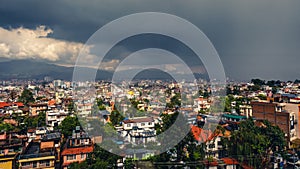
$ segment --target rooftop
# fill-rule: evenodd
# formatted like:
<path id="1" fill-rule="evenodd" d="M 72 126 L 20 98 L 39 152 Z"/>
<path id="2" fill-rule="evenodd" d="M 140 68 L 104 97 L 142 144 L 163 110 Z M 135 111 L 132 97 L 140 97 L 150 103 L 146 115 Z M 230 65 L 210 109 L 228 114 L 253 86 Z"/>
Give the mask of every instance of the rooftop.
<path id="1" fill-rule="evenodd" d="M 34 158 L 50 156 L 54 156 L 55 154 L 54 148 L 52 147 L 46 146 L 46 149 L 41 149 L 41 143 L 37 142 L 30 142 L 26 149 L 19 157 L 19 159 L 25 159 Z"/>
<path id="2" fill-rule="evenodd" d="M 137 118 L 127 119 L 123 121 L 125 124 L 130 123 L 134 123 L 149 122 L 153 122 L 154 121 L 153 117 L 135 117 Z"/>

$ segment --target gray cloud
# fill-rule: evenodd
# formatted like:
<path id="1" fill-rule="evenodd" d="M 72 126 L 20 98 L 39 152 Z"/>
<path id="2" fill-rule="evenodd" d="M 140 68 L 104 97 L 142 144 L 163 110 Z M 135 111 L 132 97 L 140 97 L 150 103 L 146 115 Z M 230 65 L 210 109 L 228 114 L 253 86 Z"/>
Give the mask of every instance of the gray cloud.
<path id="1" fill-rule="evenodd" d="M 19 0 L 15 1 L 5 0 L 0 1 L 0 27 L 17 27 L 34 28 L 39 25 L 45 25 L 49 27 L 53 30 L 52 38 L 83 43 L 98 29 L 105 24 L 113 20 L 125 15 L 138 12 L 153 11 L 171 13 L 188 20 L 197 26 L 209 37 L 219 53 L 225 68 L 227 75 L 235 79 L 247 79 L 255 77 L 259 77 L 269 79 L 281 79 L 285 80 L 290 79 L 300 78 L 298 69 L 300 48 L 300 36 L 299 32 L 300 22 L 300 1 L 290 0 L 231 0 L 223 1 L 209 0 L 205 1 L 199 0 L 166 0 L 168 1 L 154 0 L 149 1 L 143 0 L 101 0 L 103 1 L 93 0 L 89 1 L 71 0 L 60 1 L 60 0 L 47 1 L 31 0 L 25 1 Z"/>

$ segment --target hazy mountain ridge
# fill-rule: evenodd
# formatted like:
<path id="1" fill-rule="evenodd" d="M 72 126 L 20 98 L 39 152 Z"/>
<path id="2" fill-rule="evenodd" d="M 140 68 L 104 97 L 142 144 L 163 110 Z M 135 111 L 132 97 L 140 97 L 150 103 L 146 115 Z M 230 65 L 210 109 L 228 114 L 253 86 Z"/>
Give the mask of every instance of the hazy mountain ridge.
<path id="1" fill-rule="evenodd" d="M 68 67 L 47 63 L 39 61 L 29 60 L 12 60 L 8 61 L 0 62 L 0 79 L 3 80 L 18 79 L 22 79 L 26 80 L 33 79 L 42 80 L 46 75 L 54 79 L 72 80 L 74 67 Z M 153 70 L 148 70 L 140 72 L 134 79 L 161 79 L 159 80 L 171 79 L 171 76 L 168 74 L 159 70 L 151 69 Z M 112 79 L 113 72 L 102 70 L 98 70 L 96 80 L 108 80 Z M 207 78 L 205 74 L 194 73 L 195 78 Z M 94 72 L 96 69 L 88 68 L 77 68 L 78 69 L 84 71 Z M 130 74 L 130 70 L 120 72 L 120 73 L 126 75 Z"/>

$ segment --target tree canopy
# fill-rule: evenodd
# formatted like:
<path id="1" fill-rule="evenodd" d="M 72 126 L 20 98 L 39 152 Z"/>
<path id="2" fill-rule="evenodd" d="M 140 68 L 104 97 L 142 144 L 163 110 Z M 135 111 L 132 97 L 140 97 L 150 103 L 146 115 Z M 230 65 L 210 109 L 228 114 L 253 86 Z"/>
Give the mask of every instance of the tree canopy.
<path id="1" fill-rule="evenodd" d="M 19 101 L 25 103 L 23 104 L 28 105 L 29 103 L 33 103 L 35 100 L 33 96 L 33 93 L 28 89 L 24 89 L 20 97 L 19 96 Z"/>
<path id="2" fill-rule="evenodd" d="M 79 121 L 77 117 L 75 117 L 69 116 L 65 118 L 58 127 L 60 130 L 61 128 L 61 132 L 64 136 L 66 138 L 72 135 L 73 130 L 75 130 L 76 126 L 80 126 L 80 125 Z"/>
<path id="3" fill-rule="evenodd" d="M 268 161 L 267 157 L 272 149 L 273 153 L 277 150 L 282 151 L 285 145 L 285 140 L 283 131 L 277 126 L 273 126 L 269 121 L 263 121 L 260 125 L 256 125 L 252 119 L 247 119 L 249 120 L 244 121 L 239 124 L 239 130 L 233 132 L 230 138 L 222 138 L 222 143 L 229 156 L 237 159 L 241 162 L 244 162 L 251 166 L 258 168 L 264 168 Z"/>

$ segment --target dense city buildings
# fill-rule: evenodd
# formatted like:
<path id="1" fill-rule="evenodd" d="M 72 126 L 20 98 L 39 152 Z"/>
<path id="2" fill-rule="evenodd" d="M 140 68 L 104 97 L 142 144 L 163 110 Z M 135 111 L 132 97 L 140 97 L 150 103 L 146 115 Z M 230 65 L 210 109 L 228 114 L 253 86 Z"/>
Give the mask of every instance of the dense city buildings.
<path id="1" fill-rule="evenodd" d="M 245 83 L 229 83 L 226 88 L 217 88 L 215 92 L 227 90 L 227 96 L 212 97 L 210 84 L 205 82 L 179 82 L 142 80 L 130 83 L 126 82 L 120 83 L 121 87 L 106 81 L 73 83 L 61 80 L 39 82 L 17 81 L 19 82 L 10 81 L 2 82 L 0 88 L 0 130 L 0 168 L 8 169 L 27 168 L 74 168 L 79 166 L 96 167 L 104 166 L 108 167 L 125 168 L 141 165 L 154 166 L 182 166 L 189 167 L 193 165 L 211 168 L 259 168 L 263 166 L 274 168 L 281 166 L 298 165 L 297 151 L 300 146 L 300 128 L 298 124 L 300 113 L 300 106 L 297 101 L 300 97 L 299 83 L 283 82 L 270 86 L 265 83 L 259 85 L 253 82 Z M 186 125 L 190 129 L 190 133 L 174 147 L 163 153 L 158 155 L 156 148 L 160 146 L 160 141 L 157 136 L 174 124 L 177 116 L 182 120 L 186 118 Z M 105 144 L 113 147 L 118 147 L 119 156 L 112 154 L 100 146 Z M 225 105 L 221 109 L 213 104 Z M 257 143 L 261 144 L 260 149 L 253 145 Z M 93 91 L 89 90 L 90 86 L 94 86 Z M 256 158 L 252 157 L 254 152 L 257 154 Z M 182 88 L 189 85 L 189 89 Z M 150 163 L 145 164 L 138 160 Z"/>

